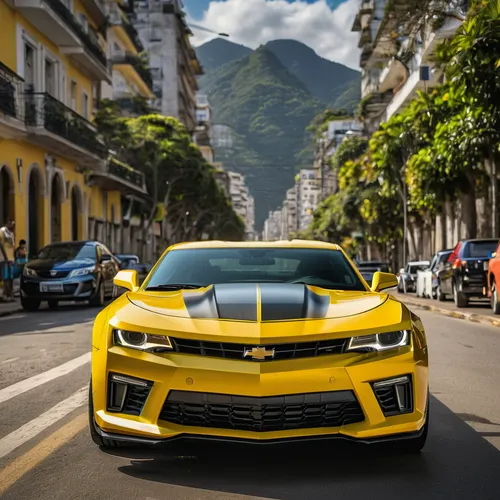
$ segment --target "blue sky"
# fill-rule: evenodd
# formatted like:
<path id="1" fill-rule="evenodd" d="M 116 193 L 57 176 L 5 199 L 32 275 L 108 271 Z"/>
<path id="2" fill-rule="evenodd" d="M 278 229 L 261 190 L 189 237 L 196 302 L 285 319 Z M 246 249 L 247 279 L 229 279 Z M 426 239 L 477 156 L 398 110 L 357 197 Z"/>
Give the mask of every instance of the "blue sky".
<path id="1" fill-rule="evenodd" d="M 358 37 L 351 29 L 354 17 L 359 8 L 360 0 L 184 0 L 188 23 L 192 25 L 193 36 L 192 42 L 195 47 L 213 38 L 218 33 L 228 33 L 231 41 L 253 48 L 275 39 L 294 39 L 304 43 L 313 49 L 322 57 L 358 69 L 359 51 L 357 47 Z M 195 28 L 196 25 L 204 27 L 205 31 Z"/>

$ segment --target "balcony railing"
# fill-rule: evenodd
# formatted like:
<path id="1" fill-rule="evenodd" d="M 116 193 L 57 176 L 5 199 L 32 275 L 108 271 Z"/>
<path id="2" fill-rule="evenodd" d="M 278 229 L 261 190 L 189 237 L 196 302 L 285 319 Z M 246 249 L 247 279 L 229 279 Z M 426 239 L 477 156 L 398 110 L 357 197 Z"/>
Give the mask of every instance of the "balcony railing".
<path id="1" fill-rule="evenodd" d="M 0 62 L 0 113 L 16 118 L 18 116 L 17 103 L 17 99 L 16 95 L 18 94 L 24 80 L 9 68 Z"/>
<path id="2" fill-rule="evenodd" d="M 21 96 L 24 102 L 24 120 L 27 126 L 40 127 L 102 158 L 107 157 L 107 149 L 98 139 L 97 132 L 94 126 L 84 118 L 48 93 L 26 93 Z"/>
<path id="3" fill-rule="evenodd" d="M 130 64 L 135 70 L 150 89 L 154 88 L 153 87 L 153 82 L 150 70 L 146 67 L 144 65 L 143 61 L 136 55 L 132 53 L 128 52 L 115 52 L 111 57 L 112 64 Z"/>
<path id="4" fill-rule="evenodd" d="M 122 26 L 125 31 L 139 53 L 145 51 L 144 47 L 136 30 L 130 22 L 125 14 L 120 13 L 119 11 L 110 12 L 109 21 L 112 26 Z"/>
<path id="5" fill-rule="evenodd" d="M 127 181 L 132 184 L 142 189 L 145 188 L 145 178 L 143 173 L 135 170 L 130 167 L 121 164 L 117 162 L 112 159 L 108 163 L 107 169 L 109 174 L 113 175 Z"/>
<path id="6" fill-rule="evenodd" d="M 44 0 L 76 33 L 80 39 L 88 50 L 102 65 L 107 66 L 107 62 L 106 55 L 98 40 L 97 34 L 89 27 L 89 31 L 87 33 L 77 19 L 61 0 Z"/>

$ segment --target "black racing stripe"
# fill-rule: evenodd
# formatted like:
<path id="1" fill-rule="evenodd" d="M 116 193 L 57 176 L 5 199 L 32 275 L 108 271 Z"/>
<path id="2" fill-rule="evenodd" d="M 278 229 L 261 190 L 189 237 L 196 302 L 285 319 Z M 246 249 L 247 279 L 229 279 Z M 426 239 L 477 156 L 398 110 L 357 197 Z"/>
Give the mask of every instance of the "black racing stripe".
<path id="1" fill-rule="evenodd" d="M 257 321 L 257 284 L 253 283 L 236 283 L 234 284 L 220 284 L 214 285 L 215 294 L 215 298 L 220 319 L 251 321 Z"/>
<path id="2" fill-rule="evenodd" d="M 313 292 L 302 284 L 288 284 L 266 283 L 260 285 L 261 289 L 261 317 L 262 321 L 272 321 L 298 319 L 308 318 L 312 319 L 325 317 L 327 313 L 330 300 L 329 295 L 320 295 Z"/>
<path id="3" fill-rule="evenodd" d="M 301 284 L 265 283 L 260 285 L 261 297 L 261 317 L 262 321 L 267 321 L 293 319 L 298 319 L 303 318 L 306 311 L 306 287 Z"/>
<path id="4" fill-rule="evenodd" d="M 183 293 L 184 302 L 191 318 L 196 318 L 211 319 L 219 317 L 215 297 L 214 287 L 212 286 L 206 291 L 201 293 L 199 292 L 187 292 Z"/>
<path id="5" fill-rule="evenodd" d="M 306 286 L 306 296 L 305 311 L 304 318 L 315 319 L 321 319 L 326 317 L 329 308 L 330 302 L 330 295 L 321 295 L 316 293 L 312 291 Z"/>

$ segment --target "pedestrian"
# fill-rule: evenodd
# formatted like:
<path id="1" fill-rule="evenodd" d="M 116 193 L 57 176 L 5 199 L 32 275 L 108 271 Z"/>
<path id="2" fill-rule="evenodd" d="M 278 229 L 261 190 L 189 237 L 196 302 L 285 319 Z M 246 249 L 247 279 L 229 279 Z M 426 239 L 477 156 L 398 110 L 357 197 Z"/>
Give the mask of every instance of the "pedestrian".
<path id="1" fill-rule="evenodd" d="M 3 300 L 7 302 L 11 302 L 14 300 L 13 295 L 13 285 L 15 253 L 15 240 L 14 233 L 15 223 L 13 219 L 8 219 L 5 225 L 0 230 L 0 252 L 2 260 L 1 263 L 1 273 L 4 284 Z"/>
<path id="2" fill-rule="evenodd" d="M 15 278 L 19 277 L 22 274 L 24 266 L 27 261 L 27 253 L 26 242 L 23 238 L 19 242 L 19 246 L 16 248 L 14 256 L 15 258 Z"/>

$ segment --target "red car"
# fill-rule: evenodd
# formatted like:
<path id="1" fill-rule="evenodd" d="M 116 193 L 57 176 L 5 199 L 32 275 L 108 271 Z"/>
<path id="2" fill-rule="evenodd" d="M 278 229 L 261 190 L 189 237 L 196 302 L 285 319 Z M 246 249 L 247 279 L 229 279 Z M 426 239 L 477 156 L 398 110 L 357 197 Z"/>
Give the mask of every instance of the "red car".
<path id="1" fill-rule="evenodd" d="M 496 251 L 491 253 L 488 268 L 488 296 L 491 300 L 491 306 L 493 310 L 494 314 L 500 314 L 500 296 L 498 291 L 498 287 L 500 287 L 500 244 L 496 247 Z"/>

